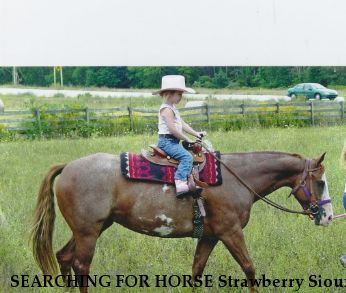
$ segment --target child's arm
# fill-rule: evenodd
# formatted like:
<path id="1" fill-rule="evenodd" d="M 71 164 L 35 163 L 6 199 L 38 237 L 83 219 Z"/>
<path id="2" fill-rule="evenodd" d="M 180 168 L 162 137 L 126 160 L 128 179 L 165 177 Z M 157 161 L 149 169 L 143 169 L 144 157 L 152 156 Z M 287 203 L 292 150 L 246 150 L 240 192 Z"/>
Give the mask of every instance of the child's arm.
<path id="1" fill-rule="evenodd" d="M 206 134 L 206 132 L 205 131 L 201 132 L 197 132 L 185 122 L 182 119 L 183 130 L 188 133 L 198 138 L 201 138 L 201 136 L 205 136 Z"/>
<path id="2" fill-rule="evenodd" d="M 182 119 L 183 130 L 188 133 L 196 137 L 199 137 L 199 133 L 197 132 L 185 122 Z"/>

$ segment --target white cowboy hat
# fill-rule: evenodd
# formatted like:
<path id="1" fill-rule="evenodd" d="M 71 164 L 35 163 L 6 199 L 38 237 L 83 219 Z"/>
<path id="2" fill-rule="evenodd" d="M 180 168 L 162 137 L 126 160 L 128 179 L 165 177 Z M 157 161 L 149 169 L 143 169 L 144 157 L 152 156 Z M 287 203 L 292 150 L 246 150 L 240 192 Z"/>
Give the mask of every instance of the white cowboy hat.
<path id="1" fill-rule="evenodd" d="M 185 77 L 181 75 L 167 75 L 162 77 L 161 89 L 153 92 L 152 94 L 155 95 L 162 93 L 163 91 L 172 90 L 180 91 L 193 94 L 196 93 L 192 88 L 187 88 L 185 85 Z"/>

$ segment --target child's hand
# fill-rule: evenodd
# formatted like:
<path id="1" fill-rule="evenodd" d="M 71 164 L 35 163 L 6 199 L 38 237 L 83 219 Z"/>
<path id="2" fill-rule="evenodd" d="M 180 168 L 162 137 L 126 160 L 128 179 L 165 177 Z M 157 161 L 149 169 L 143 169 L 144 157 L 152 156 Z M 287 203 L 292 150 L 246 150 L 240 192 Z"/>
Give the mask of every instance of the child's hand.
<path id="1" fill-rule="evenodd" d="M 198 134 L 198 138 L 201 139 L 205 136 L 207 135 L 206 131 L 201 131 L 203 132 L 197 132 Z"/>

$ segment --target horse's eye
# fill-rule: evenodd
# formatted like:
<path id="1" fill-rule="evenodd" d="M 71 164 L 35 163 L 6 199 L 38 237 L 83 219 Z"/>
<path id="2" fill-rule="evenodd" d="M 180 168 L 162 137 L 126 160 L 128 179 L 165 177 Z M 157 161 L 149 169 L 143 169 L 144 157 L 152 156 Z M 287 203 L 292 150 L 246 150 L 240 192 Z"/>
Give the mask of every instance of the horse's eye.
<path id="1" fill-rule="evenodd" d="M 319 187 L 324 188 L 325 185 L 325 181 L 321 180 L 317 180 L 317 183 Z"/>
<path id="2" fill-rule="evenodd" d="M 325 186 L 325 181 L 321 180 L 318 180 L 316 181 L 318 190 L 320 194 L 324 192 L 323 191 Z"/>

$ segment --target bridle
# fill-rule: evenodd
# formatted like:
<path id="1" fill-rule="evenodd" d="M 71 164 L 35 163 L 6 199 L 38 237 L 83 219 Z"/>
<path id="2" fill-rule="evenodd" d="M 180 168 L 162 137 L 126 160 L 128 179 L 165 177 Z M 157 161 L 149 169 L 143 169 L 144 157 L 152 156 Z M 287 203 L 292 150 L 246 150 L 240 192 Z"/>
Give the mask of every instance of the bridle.
<path id="1" fill-rule="evenodd" d="M 309 206 L 301 204 L 304 211 L 308 211 L 311 219 L 315 219 L 315 221 L 319 221 L 322 215 L 322 206 L 326 204 L 331 203 L 331 199 L 318 199 L 315 194 L 312 182 L 312 177 L 314 177 L 313 172 L 321 170 L 322 166 L 315 168 L 311 168 L 311 160 L 306 160 L 304 169 L 302 177 L 299 184 L 293 188 L 290 194 L 294 194 L 301 188 L 302 188 L 306 198 L 309 200 Z"/>
<path id="2" fill-rule="evenodd" d="M 312 178 L 314 176 L 313 172 L 320 170 L 322 166 L 312 169 L 310 168 L 312 160 L 306 160 L 304 169 L 302 177 L 300 181 L 299 185 L 293 188 L 290 194 L 295 194 L 302 187 L 305 195 L 309 201 L 309 206 L 303 206 L 302 204 L 303 211 L 296 211 L 282 206 L 265 197 L 260 195 L 249 186 L 233 169 L 228 166 L 214 155 L 202 141 L 198 141 L 197 143 L 201 144 L 208 153 L 212 155 L 214 159 L 221 163 L 225 168 L 227 170 L 235 177 L 252 193 L 260 199 L 272 206 L 283 211 L 290 213 L 307 215 L 317 223 L 319 222 L 322 216 L 323 210 L 322 206 L 328 203 L 332 203 L 330 199 L 324 200 L 318 199 L 313 191 Z M 310 186 L 310 190 L 306 183 L 307 178 Z"/>

